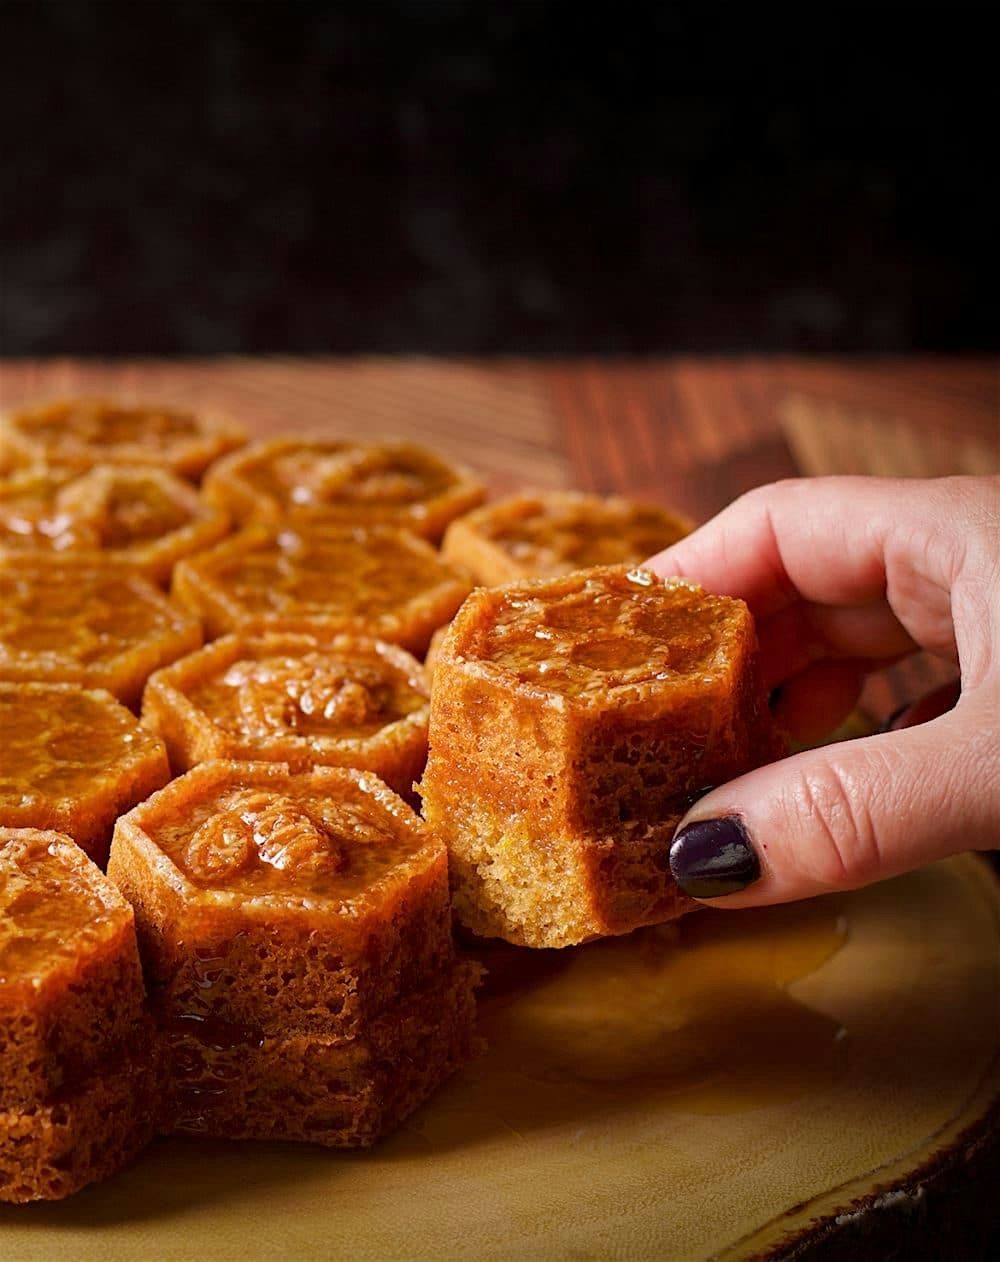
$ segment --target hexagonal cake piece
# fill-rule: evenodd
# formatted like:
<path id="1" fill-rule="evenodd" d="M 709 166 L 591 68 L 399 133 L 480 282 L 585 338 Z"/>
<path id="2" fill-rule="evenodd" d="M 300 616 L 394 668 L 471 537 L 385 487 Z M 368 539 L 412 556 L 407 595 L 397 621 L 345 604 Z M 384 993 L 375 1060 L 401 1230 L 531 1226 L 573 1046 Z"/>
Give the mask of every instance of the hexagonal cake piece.
<path id="1" fill-rule="evenodd" d="M 536 577 L 554 577 L 577 570 L 602 565 L 640 563 L 689 533 L 692 527 L 687 519 L 660 507 L 639 504 L 616 497 L 607 498 L 575 492 L 552 491 L 514 495 L 485 506 L 451 523 L 442 546 L 445 558 L 467 569 L 478 583 L 490 586 Z"/>
<path id="2" fill-rule="evenodd" d="M 176 561 L 219 541 L 228 531 L 228 516 L 204 503 L 190 484 L 161 469 L 104 465 L 78 477 L 65 470 L 38 468 L 23 471 L 0 486 L 0 559 L 9 554 L 28 555 L 37 561 L 68 554 L 91 565 L 106 562 L 127 564 L 157 583 L 167 583 Z"/>
<path id="3" fill-rule="evenodd" d="M 205 553 L 177 564 L 172 595 L 203 619 L 210 639 L 234 630 L 345 633 L 387 640 L 421 656 L 436 628 L 449 620 L 471 588 L 466 578 L 442 562 L 431 546 L 406 532 L 386 527 L 348 529 L 335 527 L 278 525 L 272 527 L 252 526 Z"/>
<path id="4" fill-rule="evenodd" d="M 159 1081 L 156 1053 L 144 1007 L 144 992 L 131 907 L 70 839 L 53 832 L 0 828 L 0 1200 L 17 1201 L 62 1197 L 120 1167 L 154 1134 Z"/>
<path id="5" fill-rule="evenodd" d="M 205 496 L 239 521 L 269 522 L 290 517 L 307 517 L 347 526 L 385 524 L 401 527 L 437 542 L 451 520 L 482 502 L 485 488 L 466 470 L 453 466 L 423 448 L 404 442 L 362 444 L 345 440 L 287 436 L 253 445 L 219 463 L 206 480 Z"/>
<path id="6" fill-rule="evenodd" d="M 150 677 L 143 699 L 143 722 L 164 739 L 175 773 L 214 758 L 284 762 L 299 770 L 315 765 L 345 766 L 371 771 L 405 797 L 425 764 L 429 690 L 421 664 L 397 646 L 350 636 L 317 637 L 274 634 L 262 636 L 227 636 Z"/>
<path id="7" fill-rule="evenodd" d="M 202 764 L 118 821 L 108 872 L 136 908 L 140 942 L 156 1009 L 166 1031 L 177 1090 L 172 1107 L 175 1128 L 233 1137 L 304 1138 L 333 1146 L 370 1142 L 403 1115 L 390 1100 L 373 1115 L 370 1098 L 389 1073 L 411 1108 L 471 1049 L 472 991 L 477 973 L 456 961 L 451 935 L 446 853 L 416 815 L 376 777 L 353 770 L 324 768 L 296 775 L 280 764 L 213 762 Z M 197 1085 L 213 1075 L 220 1089 L 210 1101 Z M 438 1049 L 430 1066 L 417 1053 L 422 1044 Z"/>
<path id="8" fill-rule="evenodd" d="M 104 463 L 161 467 L 197 481 L 215 459 L 245 442 L 245 432 L 233 419 L 211 412 L 198 412 L 157 405 L 81 398 L 55 401 L 14 410 L 0 417 L 0 453 L 7 452 L 11 460 L 31 464 L 37 463 L 82 472 Z"/>
<path id="9" fill-rule="evenodd" d="M 688 906 L 671 881 L 667 858 L 673 830 L 694 794 L 776 756 L 779 748 L 757 677 L 755 629 L 744 603 L 710 595 L 682 580 L 663 582 L 647 571 L 612 567 L 473 593 L 456 618 L 435 662 L 428 765 L 420 788 L 426 820 L 449 847 L 456 915 L 475 932 L 534 947 L 561 946 L 671 918 Z"/>
<path id="10" fill-rule="evenodd" d="M 0 681 L 66 682 L 104 688 L 132 707 L 137 707 L 148 674 L 201 646 L 201 632 L 198 620 L 170 602 L 145 579 L 120 567 L 95 566 L 67 561 L 40 564 L 30 558 L 9 558 L 0 568 Z"/>
<path id="11" fill-rule="evenodd" d="M 96 863 L 105 862 L 116 818 L 169 781 L 167 754 L 161 741 L 138 723 L 134 715 L 105 691 L 88 691 L 70 685 L 0 684 L 0 746 L 4 752 L 0 768 L 0 826 L 55 829 L 68 834 Z"/>

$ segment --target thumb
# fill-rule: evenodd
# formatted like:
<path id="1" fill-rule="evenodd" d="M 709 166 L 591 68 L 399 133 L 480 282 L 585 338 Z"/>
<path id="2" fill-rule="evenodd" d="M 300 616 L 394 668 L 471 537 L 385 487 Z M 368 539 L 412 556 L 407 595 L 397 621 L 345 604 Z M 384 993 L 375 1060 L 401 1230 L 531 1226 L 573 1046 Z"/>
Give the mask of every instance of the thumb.
<path id="1" fill-rule="evenodd" d="M 806 752 L 762 768 L 718 788 L 699 800 L 681 823 L 670 850 L 670 870 L 683 891 L 698 899 L 718 899 L 725 908 L 770 904 L 861 886 L 963 850 L 995 845 L 1000 822 L 996 720 L 965 698 L 953 712 L 921 726 Z"/>

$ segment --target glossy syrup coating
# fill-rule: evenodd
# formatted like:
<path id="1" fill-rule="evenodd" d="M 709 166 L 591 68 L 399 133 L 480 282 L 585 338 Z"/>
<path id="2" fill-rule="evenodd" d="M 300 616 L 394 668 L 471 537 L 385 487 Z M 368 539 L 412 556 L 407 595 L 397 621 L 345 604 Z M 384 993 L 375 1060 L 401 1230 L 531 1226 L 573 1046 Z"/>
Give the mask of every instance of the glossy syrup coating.
<path id="1" fill-rule="evenodd" d="M 245 431 L 233 419 L 211 411 L 195 411 L 155 404 L 79 398 L 53 401 L 10 411 L 0 418 L 0 452 L 8 452 L 11 460 L 31 464 L 40 464 L 82 472 L 100 464 L 155 466 L 197 481 L 214 460 L 245 442 Z"/>
<path id="2" fill-rule="evenodd" d="M 131 908 L 115 888 L 68 837 L 49 831 L 0 828 L 0 1200 L 17 1201 L 61 1197 L 119 1167 L 152 1136 L 155 1128 L 159 1062 L 144 1005 L 144 991 Z"/>
<path id="3" fill-rule="evenodd" d="M 166 783 L 170 775 L 164 744 L 140 725 L 133 714 L 106 692 L 67 685 L 0 683 L 0 826 L 54 829 L 67 833 L 97 863 L 105 862 L 116 818 Z"/>
<path id="4" fill-rule="evenodd" d="M 9 558 L 0 568 L 0 680 L 12 682 L 65 682 L 106 689 L 126 704 L 137 708 L 146 679 L 154 671 L 200 646 L 202 634 L 197 619 L 172 603 L 145 579 L 120 567 L 90 565 L 67 560 L 40 564 L 29 558 Z"/>
<path id="5" fill-rule="evenodd" d="M 459 612 L 435 660 L 428 764 L 420 788 L 426 820 L 449 847 L 455 912 L 474 932 L 536 947 L 566 945 L 668 919 L 690 906 L 670 880 L 667 856 L 674 829 L 696 793 L 778 756 L 782 747 L 771 723 L 758 675 L 754 621 L 742 602 L 710 595 L 684 580 L 661 581 L 648 571 L 621 566 L 590 569 L 559 578 L 475 591 Z"/>
<path id="6" fill-rule="evenodd" d="M 529 578 L 554 577 L 581 569 L 608 565 L 640 563 L 691 532 L 691 521 L 669 510 L 616 497 L 605 497 L 569 491 L 549 491 L 513 495 L 468 513 L 449 527 L 442 546 L 445 558 L 469 570 L 478 584 L 493 586 Z"/>
<path id="7" fill-rule="evenodd" d="M 37 561 L 68 554 L 89 564 L 99 564 L 103 561 L 126 564 L 158 583 L 168 582 L 174 562 L 219 541 L 228 531 L 228 516 L 205 504 L 191 485 L 163 469 L 104 465 L 78 476 L 65 469 L 34 468 L 8 478 L 0 487 L 0 559 L 11 554 L 28 555 Z"/>
<path id="8" fill-rule="evenodd" d="M 445 850 L 408 806 L 373 775 L 339 768 L 320 768 L 297 776 L 279 763 L 219 762 L 203 763 L 118 821 L 108 871 L 135 907 L 144 958 L 159 1005 L 175 1015 L 209 1016 L 272 1034 L 352 1035 L 377 1011 L 453 966 Z"/>
<path id="9" fill-rule="evenodd" d="M 405 797 L 424 766 L 430 690 L 421 664 L 397 646 L 350 636 L 275 635 L 225 637 L 150 677 L 143 699 L 143 722 L 164 739 L 176 773 L 213 758 L 279 761 L 300 769 L 315 765 L 349 766 L 373 772 Z"/>
<path id="10" fill-rule="evenodd" d="M 365 444 L 346 440 L 301 436 L 279 438 L 255 444 L 221 461 L 206 478 L 205 493 L 209 500 L 241 522 L 267 522 L 290 517 L 308 517 L 346 526 L 384 524 L 402 527 L 433 541 L 439 540 L 449 522 L 483 501 L 485 488 L 472 474 L 409 442 Z"/>
<path id="11" fill-rule="evenodd" d="M 234 630 L 353 634 L 390 641 L 421 656 L 436 628 L 449 620 L 471 588 L 467 578 L 444 563 L 429 545 L 406 532 L 387 527 L 355 528 L 284 524 L 267 527 L 252 526 L 205 553 L 177 564 L 172 591 L 176 600 L 202 618 L 210 639 Z"/>
<path id="12" fill-rule="evenodd" d="M 280 764 L 209 762 L 197 767 L 118 822 L 109 871 L 136 909 L 141 945 L 172 1078 L 165 1128 L 217 1137 L 294 1139 L 334 1146 L 363 1146 L 386 1134 L 473 1051 L 474 988 L 479 970 L 459 963 L 452 944 L 445 850 L 404 802 L 370 774 L 330 767 L 296 775 Z"/>

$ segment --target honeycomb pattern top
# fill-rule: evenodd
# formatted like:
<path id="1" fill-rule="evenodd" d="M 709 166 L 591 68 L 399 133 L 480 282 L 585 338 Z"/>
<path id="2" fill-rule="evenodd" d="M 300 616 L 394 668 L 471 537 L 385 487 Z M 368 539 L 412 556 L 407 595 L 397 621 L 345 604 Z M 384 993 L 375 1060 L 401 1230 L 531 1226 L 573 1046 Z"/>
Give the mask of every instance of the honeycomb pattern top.
<path id="1" fill-rule="evenodd" d="M 251 526 L 207 552 L 179 563 L 175 571 L 174 595 L 205 618 L 210 635 L 240 628 L 300 631 L 322 628 L 381 638 L 422 653 L 433 631 L 452 616 L 469 590 L 468 582 L 444 563 L 429 545 L 406 532 L 386 527 L 349 529 L 322 525 Z"/>
<path id="2" fill-rule="evenodd" d="M 466 515 L 449 529 L 444 546 L 445 556 L 471 568 L 477 580 L 490 585 L 533 577 L 550 577 L 597 566 L 640 563 L 685 536 L 692 527 L 687 520 L 663 508 L 614 497 L 607 498 L 570 491 L 509 496 Z"/>
<path id="3" fill-rule="evenodd" d="M 426 538 L 439 539 L 449 521 L 482 501 L 485 488 L 467 471 L 451 465 L 425 449 L 406 442 L 370 443 L 303 437 L 286 437 L 256 444 L 223 460 L 206 481 L 205 496 L 239 520 L 271 521 L 287 515 L 304 515 L 349 525 L 381 523 L 402 526 Z"/>
<path id="4" fill-rule="evenodd" d="M 161 469 L 104 465 L 76 477 L 71 471 L 36 467 L 12 476 L 0 489 L 0 553 L 71 554 L 96 564 L 101 559 L 133 565 L 157 580 L 165 580 L 176 560 L 220 540 L 229 526 L 226 514 L 205 505 L 190 484 Z"/>
<path id="5" fill-rule="evenodd" d="M 0 829 L 0 1006 L 38 988 L 53 970 L 74 968 L 88 951 L 116 937 L 132 918 L 132 910 L 116 889 L 67 837 L 31 829 Z"/>
<path id="6" fill-rule="evenodd" d="M 734 643 L 742 645 L 749 614 L 743 602 L 707 594 L 697 585 L 681 579 L 662 580 L 642 568 L 608 567 L 588 570 L 557 579 L 531 581 L 475 594 L 458 618 L 452 640 L 453 650 L 464 659 L 484 663 L 536 689 L 570 700 L 599 703 L 610 692 L 626 691 L 636 696 L 665 690 L 676 684 L 709 683 L 727 668 L 729 649 Z"/>
<path id="7" fill-rule="evenodd" d="M 71 563 L 38 565 L 26 558 L 0 566 L 0 679 L 80 683 L 104 687 L 129 704 L 135 704 L 151 671 L 198 647 L 202 639 L 197 621 L 171 603 L 145 579 L 124 570 Z"/>
<path id="8" fill-rule="evenodd" d="M 246 441 L 242 428 L 228 417 L 151 404 L 133 404 L 95 399 L 72 399 L 11 411 L 0 420 L 0 450 L 9 450 L 12 459 L 84 471 L 100 463 L 155 465 L 197 480 L 212 461 Z"/>

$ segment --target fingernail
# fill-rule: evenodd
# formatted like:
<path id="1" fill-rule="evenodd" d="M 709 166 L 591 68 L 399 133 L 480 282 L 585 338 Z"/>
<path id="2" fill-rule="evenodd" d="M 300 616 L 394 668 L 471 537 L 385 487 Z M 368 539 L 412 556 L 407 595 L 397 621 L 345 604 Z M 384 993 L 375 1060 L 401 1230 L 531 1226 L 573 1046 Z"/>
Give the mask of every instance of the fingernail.
<path id="1" fill-rule="evenodd" d="M 682 829 L 674 838 L 669 855 L 671 873 L 682 891 L 692 897 L 704 899 L 716 898 L 741 891 L 759 879 L 761 873 L 759 860 L 742 821 L 736 815 L 694 822 Z"/>

